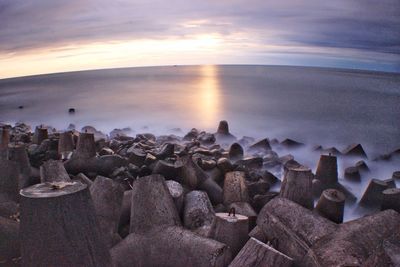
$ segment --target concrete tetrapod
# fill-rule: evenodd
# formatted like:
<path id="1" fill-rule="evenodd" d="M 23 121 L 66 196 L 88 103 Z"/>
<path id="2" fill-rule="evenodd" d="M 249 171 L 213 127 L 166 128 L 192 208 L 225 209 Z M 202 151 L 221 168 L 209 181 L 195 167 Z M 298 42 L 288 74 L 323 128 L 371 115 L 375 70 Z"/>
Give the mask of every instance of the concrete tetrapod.
<path id="1" fill-rule="evenodd" d="M 96 218 L 93 204 L 87 186 L 78 182 L 66 183 L 64 182 L 56 187 L 49 183 L 44 183 L 25 188 L 20 191 L 21 199 L 21 217 L 20 230 L 21 246 L 22 266 L 112 266 L 109 252 L 105 244 Z"/>
<path id="2" fill-rule="evenodd" d="M 177 266 L 225 266 L 231 261 L 231 253 L 229 249 L 226 245 L 214 240 L 202 237 L 182 227 L 175 205 L 166 185 L 163 177 L 159 175 L 152 175 L 138 178 L 133 184 L 132 195 L 130 229 L 130 233 L 126 238 L 111 249 L 111 255 L 116 266 L 164 266 L 168 267 Z"/>
<path id="3" fill-rule="evenodd" d="M 312 185 L 313 175 L 310 169 L 303 167 L 296 168 L 290 168 L 284 177 L 281 188 L 280 193 L 280 197 L 283 197 L 293 201 L 301 205 L 306 208 L 311 209 L 313 208 L 313 200 Z"/>
<path id="4" fill-rule="evenodd" d="M 250 238 L 250 239 L 240 251 L 238 255 L 234 259 L 228 267 L 273 267 L 277 266 L 282 267 L 291 267 L 294 261 L 289 257 L 276 250 L 273 248 L 254 238 Z"/>
<path id="5" fill-rule="evenodd" d="M 315 243 L 321 238 L 337 230 L 338 225 L 318 215 L 294 202 L 285 198 L 277 197 L 267 203 L 258 215 L 257 224 L 271 243 L 275 249 L 293 258 L 296 263 L 300 262 L 314 243 Z"/>
<path id="6" fill-rule="evenodd" d="M 235 256 L 245 244 L 248 238 L 248 218 L 245 216 L 237 214 L 233 211 L 232 213 L 216 213 L 216 219 L 212 233 L 213 239 L 217 240 L 229 246 L 232 252 L 232 255 Z"/>
<path id="7" fill-rule="evenodd" d="M 314 243 L 312 248 L 307 254 L 300 266 L 320 267 L 341 266 L 361 266 L 382 242 L 394 234 L 400 234 L 400 214 L 392 210 L 386 210 L 372 215 L 363 217 L 340 225 L 337 231 L 330 233 Z"/>
<path id="8" fill-rule="evenodd" d="M 62 162 L 61 161 L 53 160 L 49 160 L 45 162 L 40 167 L 40 173 L 41 181 L 42 183 L 49 182 L 70 182 L 71 180 Z"/>
<path id="9" fill-rule="evenodd" d="M 118 234 L 118 226 L 121 212 L 122 202 L 124 194 L 124 189 L 121 185 L 108 178 L 100 176 L 97 176 L 94 182 L 90 188 L 90 192 L 93 202 L 98 222 L 106 243 L 108 247 L 111 247 L 121 240 Z"/>

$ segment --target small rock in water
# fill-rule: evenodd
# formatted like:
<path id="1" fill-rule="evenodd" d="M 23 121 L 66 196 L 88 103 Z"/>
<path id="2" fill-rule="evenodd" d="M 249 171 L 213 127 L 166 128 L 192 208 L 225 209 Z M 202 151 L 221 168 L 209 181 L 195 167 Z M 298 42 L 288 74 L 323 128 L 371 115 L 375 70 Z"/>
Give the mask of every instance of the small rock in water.
<path id="1" fill-rule="evenodd" d="M 21 105 L 22 106 L 17 107 L 20 109 L 23 109 L 25 107 Z"/>
<path id="2" fill-rule="evenodd" d="M 281 144 L 282 145 L 289 148 L 296 148 L 300 147 L 305 145 L 304 144 L 291 139 L 286 139 L 282 141 Z"/>
<path id="3" fill-rule="evenodd" d="M 361 177 L 359 171 L 360 170 L 356 167 L 349 167 L 345 169 L 344 173 L 344 177 L 347 179 L 356 181 L 360 181 Z"/>
<path id="4" fill-rule="evenodd" d="M 69 108 L 68 112 L 71 114 L 75 113 L 75 108 Z"/>

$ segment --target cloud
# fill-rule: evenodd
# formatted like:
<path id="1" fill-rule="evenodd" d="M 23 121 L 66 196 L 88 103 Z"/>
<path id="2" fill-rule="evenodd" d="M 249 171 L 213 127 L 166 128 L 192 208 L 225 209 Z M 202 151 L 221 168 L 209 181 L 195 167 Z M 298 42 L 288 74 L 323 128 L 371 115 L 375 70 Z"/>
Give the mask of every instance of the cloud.
<path id="1" fill-rule="evenodd" d="M 168 1 L 160 0 L 138 0 L 134 1 L 124 0 L 113 1 L 99 0 L 74 0 L 64 1 L 42 0 L 35 1 L 17 0 L 1 0 L 0 5 L 0 58 L 17 54 L 30 53 L 35 50 L 48 50 L 61 49 L 98 42 L 116 42 L 138 40 L 161 40 L 171 38 L 182 38 L 204 34 L 219 34 L 224 40 L 228 51 L 240 50 L 241 54 L 248 54 L 250 59 L 260 53 L 293 53 L 329 57 L 338 57 L 342 51 L 349 59 L 376 61 L 384 60 L 383 64 L 388 64 L 399 71 L 396 61 L 400 60 L 400 2 L 396 0 L 352 0 L 323 1 L 317 0 L 246 0 L 193 1 L 175 0 Z"/>

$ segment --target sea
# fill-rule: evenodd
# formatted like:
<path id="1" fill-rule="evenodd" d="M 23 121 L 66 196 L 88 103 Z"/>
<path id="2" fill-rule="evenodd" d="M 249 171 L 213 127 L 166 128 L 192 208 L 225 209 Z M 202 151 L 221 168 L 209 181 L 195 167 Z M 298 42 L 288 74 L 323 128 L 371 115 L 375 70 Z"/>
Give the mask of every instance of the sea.
<path id="1" fill-rule="evenodd" d="M 373 167 L 369 178 L 388 179 L 394 170 L 400 170 L 400 161 L 381 162 L 372 159 L 400 148 L 400 74 L 357 70 L 308 67 L 241 65 L 211 65 L 181 66 L 141 67 L 95 70 L 50 74 L 4 79 L 0 79 L 0 122 L 12 123 L 25 122 L 33 126 L 43 124 L 62 130 L 73 124 L 79 129 L 89 124 L 106 133 L 116 128 L 130 128 L 133 133 L 151 132 L 156 134 L 185 133 L 193 128 L 215 133 L 220 120 L 228 121 L 231 133 L 238 137 L 247 136 L 282 140 L 288 138 L 307 144 L 307 148 L 296 151 L 279 151 L 283 153 L 291 153 L 315 170 L 320 155 L 311 149 L 316 145 L 344 149 L 348 144 L 361 143 L 368 155 L 367 163 Z M 356 194 L 360 195 L 367 182 L 352 187 Z M 341 177 L 344 168 L 354 162 L 339 162 Z M 68 112 L 70 108 L 76 109 L 74 114 Z"/>

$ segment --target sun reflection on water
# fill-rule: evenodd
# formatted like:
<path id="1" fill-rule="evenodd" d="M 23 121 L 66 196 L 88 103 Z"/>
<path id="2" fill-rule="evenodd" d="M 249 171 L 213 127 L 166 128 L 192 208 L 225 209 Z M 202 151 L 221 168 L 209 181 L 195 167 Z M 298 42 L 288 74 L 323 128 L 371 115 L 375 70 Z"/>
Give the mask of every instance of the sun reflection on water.
<path id="1" fill-rule="evenodd" d="M 201 67 L 201 79 L 200 79 L 197 97 L 197 105 L 198 122 L 201 127 L 205 129 L 213 129 L 216 125 L 220 118 L 221 103 L 220 98 L 220 91 L 219 82 L 218 67 L 214 65 L 205 65 Z"/>

